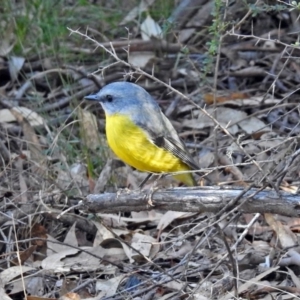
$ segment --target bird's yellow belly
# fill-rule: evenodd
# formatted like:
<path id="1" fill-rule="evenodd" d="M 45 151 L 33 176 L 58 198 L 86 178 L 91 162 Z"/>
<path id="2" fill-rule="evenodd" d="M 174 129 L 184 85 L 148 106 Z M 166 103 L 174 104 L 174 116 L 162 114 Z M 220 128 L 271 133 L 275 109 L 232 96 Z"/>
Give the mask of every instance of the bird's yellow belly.
<path id="1" fill-rule="evenodd" d="M 116 115 L 106 116 L 106 133 L 109 146 L 119 158 L 128 164 L 141 171 L 144 171 L 158 173 L 168 173 L 182 171 L 191 169 L 187 165 L 171 153 L 153 144 L 149 139 L 147 135 L 142 128 L 140 128 L 130 121 L 127 116 L 122 116 L 114 114 Z"/>

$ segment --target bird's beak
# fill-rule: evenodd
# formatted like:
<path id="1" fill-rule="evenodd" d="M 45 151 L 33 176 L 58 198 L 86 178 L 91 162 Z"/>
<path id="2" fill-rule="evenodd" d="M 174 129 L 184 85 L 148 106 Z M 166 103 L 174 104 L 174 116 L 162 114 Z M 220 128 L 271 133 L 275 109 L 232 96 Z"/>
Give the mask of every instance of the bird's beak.
<path id="1" fill-rule="evenodd" d="M 97 98 L 97 94 L 93 94 L 95 95 L 89 95 L 84 97 L 85 100 L 95 101 L 99 101 L 98 96 Z"/>

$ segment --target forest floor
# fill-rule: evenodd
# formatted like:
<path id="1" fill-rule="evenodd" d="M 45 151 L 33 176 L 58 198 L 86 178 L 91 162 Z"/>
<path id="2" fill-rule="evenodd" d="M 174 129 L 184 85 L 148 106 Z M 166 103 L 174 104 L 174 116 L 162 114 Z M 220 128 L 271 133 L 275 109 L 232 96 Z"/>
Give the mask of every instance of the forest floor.
<path id="1" fill-rule="evenodd" d="M 0 226 L 1 267 L 0 272 L 0 299 L 59 299 L 63 300 L 98 299 L 300 299 L 300 253 L 299 240 L 300 223 L 298 203 L 300 146 L 299 91 L 300 87 L 299 6 L 296 1 L 247 1 L 173 0 L 51 1 L 36 0 L 20 1 L 4 0 L 0 12 L 0 199 L 1 203 Z M 105 116 L 101 106 L 84 100 L 84 96 L 95 93 L 108 83 L 125 80 L 136 83 L 146 89 L 158 103 L 201 168 L 201 176 L 194 174 L 200 187 L 185 189 L 170 176 L 147 182 L 142 191 L 138 187 L 147 174 L 134 170 L 119 160 L 108 147 L 105 135 Z M 110 198 L 107 208 L 91 209 L 91 193 Z M 145 191 L 150 198 L 145 202 L 143 197 Z M 182 202 L 171 201 L 171 194 Z"/>

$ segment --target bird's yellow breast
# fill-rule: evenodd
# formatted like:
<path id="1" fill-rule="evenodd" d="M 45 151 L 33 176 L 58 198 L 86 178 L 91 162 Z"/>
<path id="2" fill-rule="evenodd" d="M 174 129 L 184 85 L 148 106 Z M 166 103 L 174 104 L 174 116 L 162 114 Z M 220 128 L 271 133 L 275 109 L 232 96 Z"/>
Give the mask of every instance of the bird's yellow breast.
<path id="1" fill-rule="evenodd" d="M 125 115 L 114 114 L 106 116 L 106 133 L 109 146 L 119 158 L 128 164 L 141 171 L 144 171 L 158 173 L 168 173 L 189 170 L 190 168 L 178 158 L 171 153 L 162 148 L 160 148 L 151 142 L 148 135 L 145 130 L 134 123 Z M 184 178 L 188 175 L 192 178 L 190 174 L 183 174 L 183 178 L 176 178 L 192 186 L 190 179 Z"/>

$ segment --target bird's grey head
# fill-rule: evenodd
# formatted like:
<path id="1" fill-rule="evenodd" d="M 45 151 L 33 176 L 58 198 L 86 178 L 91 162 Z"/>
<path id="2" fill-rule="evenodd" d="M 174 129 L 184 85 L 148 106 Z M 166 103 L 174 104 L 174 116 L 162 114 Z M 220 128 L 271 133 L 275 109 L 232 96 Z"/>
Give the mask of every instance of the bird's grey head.
<path id="1" fill-rule="evenodd" d="M 121 113 L 122 114 L 129 114 L 133 117 L 137 117 L 140 112 L 145 110 L 147 107 L 155 110 L 159 109 L 158 105 L 153 99 L 148 92 L 141 87 L 135 84 L 127 82 L 114 82 L 103 87 L 97 94 L 86 96 L 85 99 L 94 101 L 98 101 L 102 106 L 106 114 L 109 115 Z"/>

